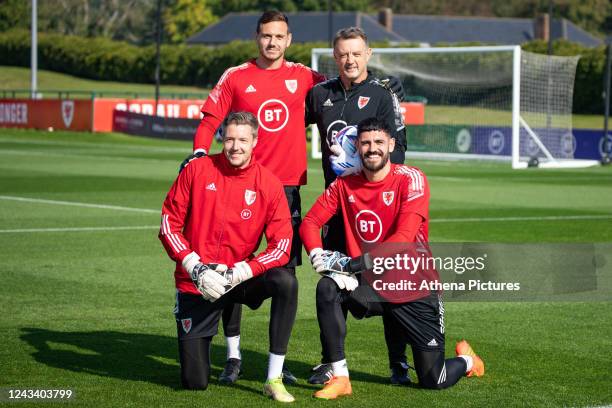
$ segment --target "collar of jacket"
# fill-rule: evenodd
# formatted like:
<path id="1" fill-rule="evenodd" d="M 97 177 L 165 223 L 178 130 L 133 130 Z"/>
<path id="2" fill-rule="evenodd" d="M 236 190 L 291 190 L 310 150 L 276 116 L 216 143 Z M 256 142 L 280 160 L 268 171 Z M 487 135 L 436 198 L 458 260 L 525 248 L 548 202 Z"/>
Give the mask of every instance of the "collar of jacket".
<path id="1" fill-rule="evenodd" d="M 361 88 L 363 86 L 371 80 L 373 76 L 371 71 L 369 69 L 367 72 L 368 74 L 366 78 L 362 82 L 356 83 L 352 82 L 351 84 L 351 88 L 345 91 L 349 92 L 352 92 L 357 89 Z M 341 89 L 344 89 L 344 86 L 340 77 L 338 75 L 337 80 L 339 85 Z"/>
<path id="2" fill-rule="evenodd" d="M 242 168 L 238 168 L 231 165 L 229 161 L 223 152 L 219 153 L 219 169 L 224 175 L 240 177 L 239 176 L 247 175 L 250 171 L 254 169 L 256 161 L 253 155 L 252 155 L 249 163 L 246 167 Z"/>

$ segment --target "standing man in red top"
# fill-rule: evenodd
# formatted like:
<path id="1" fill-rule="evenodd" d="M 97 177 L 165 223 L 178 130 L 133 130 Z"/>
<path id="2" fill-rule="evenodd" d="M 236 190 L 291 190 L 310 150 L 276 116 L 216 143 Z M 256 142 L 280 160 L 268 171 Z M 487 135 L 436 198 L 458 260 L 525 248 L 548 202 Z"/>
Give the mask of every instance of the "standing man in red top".
<path id="1" fill-rule="evenodd" d="M 215 132 L 230 111 L 249 111 L 257 118 L 259 125 L 258 143 L 253 152 L 255 159 L 279 178 L 283 185 L 290 211 L 294 234 L 289 260 L 286 267 L 295 271 L 295 267 L 301 264 L 301 244 L 298 231 L 301 220 L 301 209 L 300 186 L 306 184 L 307 159 L 305 125 L 305 99 L 308 92 L 315 84 L 324 80 L 323 76 L 301 64 L 286 61 L 284 55 L 292 40 L 287 15 L 277 11 L 267 11 L 262 14 L 257 23 L 256 40 L 259 50 L 257 58 L 226 70 L 210 94 L 201 110 L 204 115 L 194 139 L 194 154 L 199 157 L 208 152 Z M 237 380 L 241 364 L 239 347 L 240 335 L 240 306 L 227 308 L 223 315 L 224 329 L 228 347 L 228 360 L 220 379 L 223 383 L 232 383 Z M 285 380 L 296 380 L 289 372 L 285 370 Z"/>
<path id="2" fill-rule="evenodd" d="M 395 139 L 391 137 L 393 130 L 384 122 L 377 118 L 370 118 L 359 122 L 356 143 L 363 169 L 360 173 L 336 179 L 317 200 L 304 219 L 300 229 L 301 236 L 315 270 L 323 275 L 317 286 L 316 303 L 324 359 L 332 364 L 333 376 L 314 396 L 323 399 L 332 399 L 352 393 L 344 350 L 344 339 L 346 335 L 346 318 L 342 309 L 348 309 L 357 319 L 381 314 L 412 347 L 414 363 L 420 385 L 426 388 L 442 389 L 453 385 L 464 375 L 484 375 L 484 365 L 466 341 L 459 342 L 456 349 L 458 357 L 444 360 L 444 310 L 441 298 L 437 292 L 424 291 L 418 298 L 395 300 L 381 293 L 375 285 L 369 286 L 363 276 L 354 275 L 370 269 L 364 249 L 380 251 L 382 245 L 415 243 L 427 248 L 429 189 L 425 175 L 417 168 L 390 163 L 389 157 L 395 146 Z M 324 250 L 319 231 L 336 212 L 342 214 L 348 256 L 335 251 Z"/>
<path id="3" fill-rule="evenodd" d="M 170 257 L 176 261 L 175 277 L 177 292 L 176 314 L 182 384 L 187 389 L 207 389 L 210 367 L 209 355 L 212 338 L 217 332 L 218 321 L 227 304 L 242 303 L 256 310 L 267 297 L 272 299 L 269 332 L 270 341 L 268 374 L 263 393 L 278 401 L 291 402 L 295 399 L 285 390 L 282 380 L 282 368 L 297 308 L 298 283 L 294 273 L 283 266 L 288 262 L 292 238 L 291 221 L 281 182 L 251 155 L 258 142 L 256 118 L 248 112 L 229 113 L 224 123 L 223 153 L 195 160 L 180 173 L 165 199 L 162 210 L 162 222 L 159 237 Z M 267 248 L 258 255 L 254 255 L 264 234 L 267 242 Z"/>

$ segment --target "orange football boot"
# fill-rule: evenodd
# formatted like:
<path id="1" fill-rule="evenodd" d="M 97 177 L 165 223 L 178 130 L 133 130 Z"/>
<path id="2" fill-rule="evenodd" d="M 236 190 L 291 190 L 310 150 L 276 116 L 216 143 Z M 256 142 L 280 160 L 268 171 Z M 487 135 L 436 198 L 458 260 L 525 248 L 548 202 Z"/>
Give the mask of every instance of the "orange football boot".
<path id="1" fill-rule="evenodd" d="M 352 394 L 352 389 L 349 377 L 345 376 L 334 376 L 330 380 L 326 382 L 324 388 L 321 389 L 314 393 L 313 397 L 320 399 L 330 400 L 335 399 L 342 396 L 347 396 Z"/>
<path id="2" fill-rule="evenodd" d="M 475 376 L 479 377 L 484 375 L 485 370 L 484 363 L 480 357 L 476 354 L 470 345 L 466 340 L 462 340 L 456 344 L 456 352 L 457 356 L 462 355 L 471 356 L 473 360 L 473 365 L 471 370 L 467 374 L 468 377 Z"/>

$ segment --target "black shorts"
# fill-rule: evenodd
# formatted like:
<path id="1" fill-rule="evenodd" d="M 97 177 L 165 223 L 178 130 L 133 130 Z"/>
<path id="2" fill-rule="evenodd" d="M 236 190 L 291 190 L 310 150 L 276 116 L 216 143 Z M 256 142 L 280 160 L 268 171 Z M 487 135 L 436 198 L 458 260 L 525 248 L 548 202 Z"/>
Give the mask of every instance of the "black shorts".
<path id="1" fill-rule="evenodd" d="M 237 303 L 246 305 L 253 310 L 259 308 L 264 301 L 271 296 L 266 289 L 266 278 L 272 273 L 295 273 L 285 268 L 278 268 L 269 270 L 237 286 L 216 301 L 210 302 L 206 300 L 200 295 L 177 292 L 174 313 L 176 320 L 178 336 L 179 340 L 195 338 L 212 337 L 218 333 L 218 324 L 224 308 L 230 304 Z"/>
<path id="2" fill-rule="evenodd" d="M 356 319 L 366 318 L 373 316 L 383 316 L 385 326 L 389 325 L 394 335 L 401 336 L 404 342 L 410 344 L 413 348 L 424 351 L 444 351 L 445 344 L 444 325 L 444 308 L 441 296 L 433 292 L 427 297 L 418 300 L 400 304 L 389 303 L 380 298 L 370 286 L 360 285 L 353 292 L 342 291 L 342 302 Z"/>
<path id="3" fill-rule="evenodd" d="M 432 293 L 426 298 L 401 304 L 386 303 L 386 312 L 388 319 L 400 329 L 399 333 L 406 337 L 403 339 L 414 348 L 423 351 L 437 351 L 444 352 L 445 346 L 444 306 L 441 296 L 436 293 Z"/>
<path id="4" fill-rule="evenodd" d="M 301 222 L 301 207 L 300 186 L 285 186 L 284 190 L 290 211 L 293 231 L 292 245 L 291 249 L 289 262 L 285 266 L 293 268 L 302 264 L 302 244 L 299 233 L 299 229 Z"/>

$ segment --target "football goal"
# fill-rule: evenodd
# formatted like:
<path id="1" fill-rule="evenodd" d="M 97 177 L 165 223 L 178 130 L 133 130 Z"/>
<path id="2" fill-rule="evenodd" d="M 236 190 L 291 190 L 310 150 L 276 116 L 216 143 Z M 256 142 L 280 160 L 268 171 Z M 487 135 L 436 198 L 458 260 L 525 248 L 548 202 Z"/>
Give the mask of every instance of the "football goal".
<path id="1" fill-rule="evenodd" d="M 381 77 L 392 75 L 401 79 L 406 95 L 403 106 L 407 109 L 419 105 L 424 111 L 424 120 L 417 124 L 407 123 L 408 157 L 423 158 L 510 160 L 513 168 L 523 168 L 536 164 L 542 167 L 582 167 L 600 164 L 594 160 L 580 160 L 573 158 L 576 144 L 572 131 L 572 103 L 575 72 L 579 57 L 563 57 L 543 55 L 522 51 L 520 46 L 480 46 L 474 47 L 406 48 L 374 48 L 368 67 L 375 75 Z M 330 77 L 338 76 L 331 49 L 316 48 L 312 50 L 312 68 Z M 314 125 L 312 131 L 312 156 L 320 159 L 320 136 Z"/>

